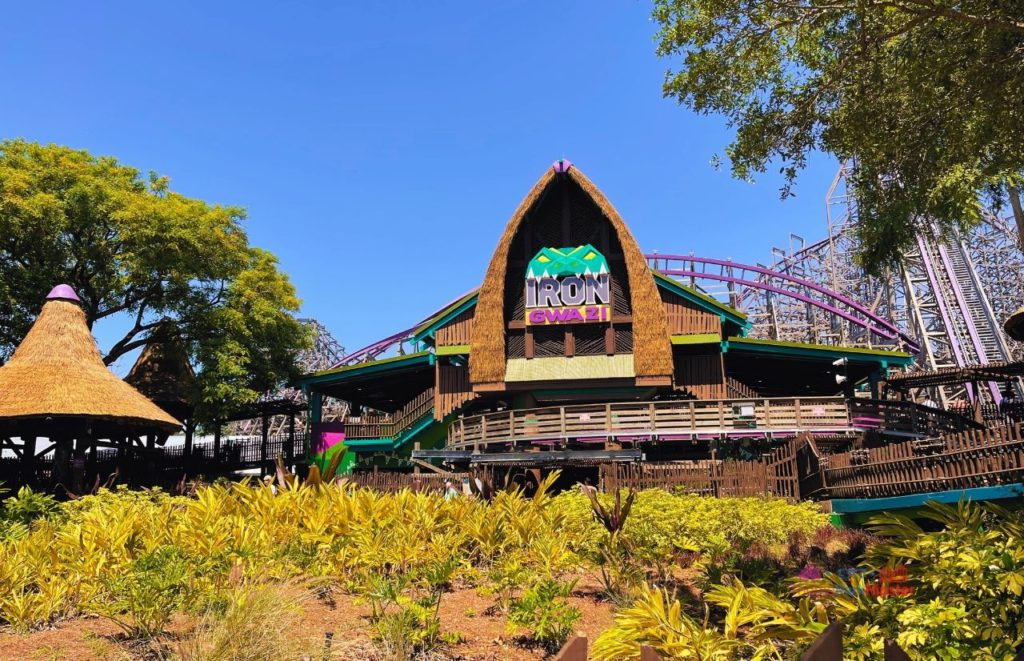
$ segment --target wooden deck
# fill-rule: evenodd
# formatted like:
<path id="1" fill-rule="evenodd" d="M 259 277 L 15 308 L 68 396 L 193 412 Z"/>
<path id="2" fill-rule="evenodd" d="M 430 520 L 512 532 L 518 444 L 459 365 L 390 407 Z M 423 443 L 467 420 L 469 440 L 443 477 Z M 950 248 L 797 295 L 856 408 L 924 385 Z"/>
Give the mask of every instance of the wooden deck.
<path id="1" fill-rule="evenodd" d="M 847 400 L 841 397 L 810 397 L 713 400 L 685 400 L 591 404 L 504 411 L 460 418 L 450 426 L 446 451 L 497 452 L 532 446 L 540 448 L 579 446 L 599 448 L 614 444 L 634 444 L 653 441 L 662 442 L 765 437 L 784 438 L 807 432 L 817 435 L 851 435 L 861 432 L 912 438 L 964 430 L 977 424 L 956 414 L 907 402 L 870 400 Z"/>

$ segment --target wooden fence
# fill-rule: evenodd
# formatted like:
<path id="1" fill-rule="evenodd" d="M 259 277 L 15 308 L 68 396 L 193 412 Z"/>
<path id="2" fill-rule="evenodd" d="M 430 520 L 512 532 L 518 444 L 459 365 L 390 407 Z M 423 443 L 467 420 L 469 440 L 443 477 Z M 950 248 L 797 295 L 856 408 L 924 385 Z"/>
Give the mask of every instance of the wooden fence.
<path id="1" fill-rule="evenodd" d="M 658 488 L 710 496 L 729 497 L 772 496 L 796 500 L 800 499 L 800 479 L 798 471 L 797 455 L 804 441 L 802 436 L 753 461 L 729 460 L 704 460 L 605 464 L 600 467 L 600 487 L 607 492 L 625 488 L 637 489 Z"/>
<path id="2" fill-rule="evenodd" d="M 360 486 L 383 492 L 395 492 L 407 488 L 416 491 L 444 492 L 445 482 L 451 480 L 457 489 L 462 490 L 462 480 L 469 477 L 469 473 L 452 473 L 443 475 L 439 473 L 415 473 L 373 470 L 375 471 L 357 472 L 343 477 Z"/>
<path id="3" fill-rule="evenodd" d="M 894 496 L 1022 482 L 1024 478 L 1024 437 L 1021 423 L 982 430 L 971 430 L 929 439 L 921 439 L 820 457 L 823 492 L 833 498 L 864 498 Z"/>

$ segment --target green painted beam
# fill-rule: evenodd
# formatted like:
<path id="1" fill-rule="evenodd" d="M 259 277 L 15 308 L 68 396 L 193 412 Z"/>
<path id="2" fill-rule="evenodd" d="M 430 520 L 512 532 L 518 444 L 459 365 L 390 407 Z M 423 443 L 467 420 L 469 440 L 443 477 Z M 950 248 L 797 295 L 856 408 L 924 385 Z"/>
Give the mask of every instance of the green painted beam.
<path id="1" fill-rule="evenodd" d="M 463 355 L 468 355 L 470 351 L 470 345 L 466 344 L 467 345 L 462 345 L 440 346 L 435 349 L 435 355 L 440 356 Z"/>
<path id="2" fill-rule="evenodd" d="M 834 346 L 739 337 L 730 337 L 727 341 L 733 351 L 746 351 L 789 356 L 798 356 L 820 358 L 846 358 L 851 361 L 859 362 L 882 363 L 886 368 L 890 363 L 904 366 L 913 363 L 914 358 L 909 354 L 901 352 L 853 347 L 838 347 Z"/>
<path id="3" fill-rule="evenodd" d="M 721 340 L 719 333 L 702 333 L 700 334 L 679 334 L 671 336 L 671 343 L 676 346 L 685 345 L 719 344 Z"/>
<path id="4" fill-rule="evenodd" d="M 326 370 L 303 376 L 295 380 L 294 384 L 301 386 L 318 385 L 375 373 L 425 364 L 433 364 L 434 354 L 428 351 L 421 351 L 415 353 Z"/>

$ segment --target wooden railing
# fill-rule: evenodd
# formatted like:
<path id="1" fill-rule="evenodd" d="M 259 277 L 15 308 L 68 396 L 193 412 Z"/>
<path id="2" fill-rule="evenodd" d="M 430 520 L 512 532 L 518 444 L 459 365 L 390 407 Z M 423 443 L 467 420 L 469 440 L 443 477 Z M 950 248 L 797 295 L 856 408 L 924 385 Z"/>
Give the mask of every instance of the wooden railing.
<path id="1" fill-rule="evenodd" d="M 390 439 L 395 438 L 430 412 L 434 404 L 434 388 L 430 387 L 393 414 L 377 416 L 371 415 L 365 415 L 358 418 L 351 418 L 345 422 L 345 434 L 347 439 Z"/>
<path id="2" fill-rule="evenodd" d="M 755 433 L 766 431 L 790 431 L 811 430 L 844 431 L 853 429 L 845 399 L 838 397 L 719 400 L 688 400 L 594 404 L 515 410 L 465 417 L 454 422 L 449 429 L 448 448 L 467 449 L 519 441 L 543 442 L 555 439 L 595 442 L 614 437 L 620 440 L 644 440 L 655 436 L 661 440 L 679 440 L 703 434 L 713 435 Z"/>
<path id="3" fill-rule="evenodd" d="M 874 428 L 882 431 L 903 433 L 913 435 L 934 435 L 957 432 L 982 426 L 970 419 L 953 412 L 908 401 L 888 400 L 854 399 L 850 401 L 850 415 L 855 426 L 862 428 Z"/>
<path id="4" fill-rule="evenodd" d="M 832 498 L 865 498 L 893 496 L 1024 482 L 1024 436 L 1021 423 L 984 430 L 971 430 L 929 439 L 918 439 L 880 447 L 822 456 L 820 460 L 824 492 Z"/>

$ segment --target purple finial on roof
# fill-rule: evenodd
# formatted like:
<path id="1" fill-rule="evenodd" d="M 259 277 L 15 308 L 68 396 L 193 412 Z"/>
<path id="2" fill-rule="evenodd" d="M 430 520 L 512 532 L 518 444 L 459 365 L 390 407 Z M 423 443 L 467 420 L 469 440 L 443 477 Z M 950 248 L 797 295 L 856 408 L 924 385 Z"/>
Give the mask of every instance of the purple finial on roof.
<path id="1" fill-rule="evenodd" d="M 554 162 L 553 166 L 555 173 L 566 173 L 572 167 L 572 163 L 567 159 L 559 159 L 558 161 Z"/>
<path id="2" fill-rule="evenodd" d="M 56 299 L 67 300 L 76 302 L 80 302 L 80 299 L 72 287 L 66 284 L 59 284 L 52 289 L 45 299 L 52 300 Z"/>

